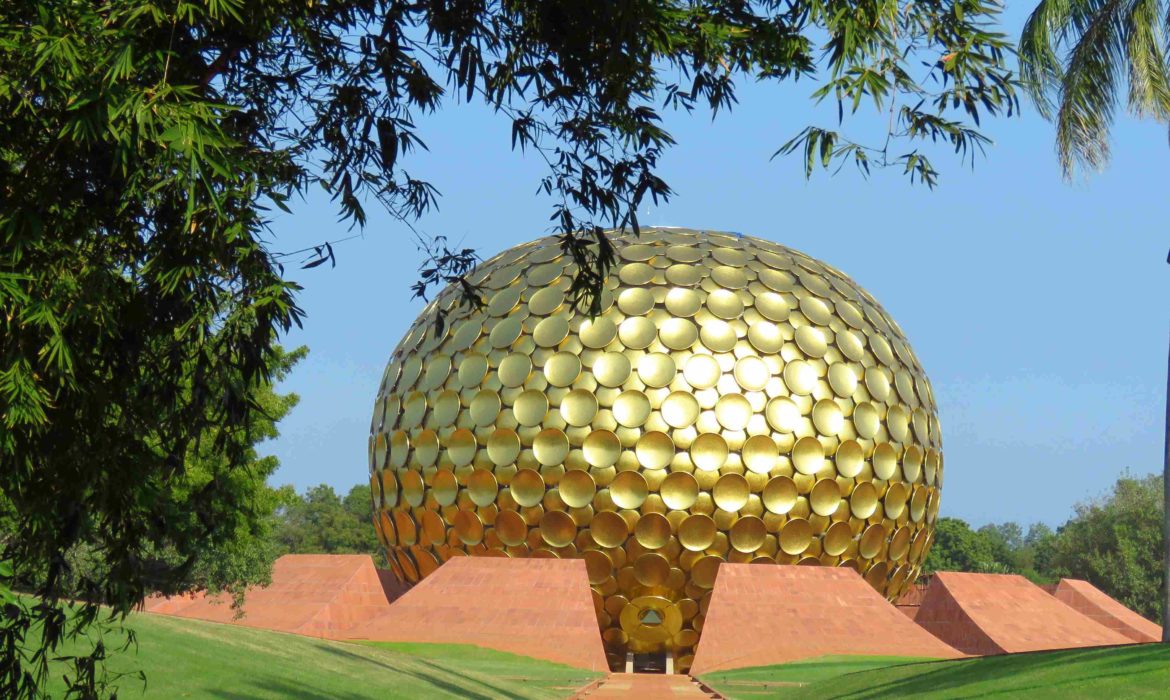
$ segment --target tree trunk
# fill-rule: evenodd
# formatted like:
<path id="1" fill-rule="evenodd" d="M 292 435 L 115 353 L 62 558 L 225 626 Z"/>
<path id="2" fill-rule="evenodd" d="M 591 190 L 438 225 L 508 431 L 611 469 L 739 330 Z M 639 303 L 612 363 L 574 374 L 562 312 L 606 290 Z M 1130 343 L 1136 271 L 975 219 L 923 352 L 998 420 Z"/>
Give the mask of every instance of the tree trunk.
<path id="1" fill-rule="evenodd" d="M 1170 347 L 1168 347 L 1167 381 L 1166 400 L 1166 423 L 1164 437 L 1164 463 L 1163 467 L 1164 489 L 1163 552 L 1162 619 L 1162 641 L 1170 644 Z"/>

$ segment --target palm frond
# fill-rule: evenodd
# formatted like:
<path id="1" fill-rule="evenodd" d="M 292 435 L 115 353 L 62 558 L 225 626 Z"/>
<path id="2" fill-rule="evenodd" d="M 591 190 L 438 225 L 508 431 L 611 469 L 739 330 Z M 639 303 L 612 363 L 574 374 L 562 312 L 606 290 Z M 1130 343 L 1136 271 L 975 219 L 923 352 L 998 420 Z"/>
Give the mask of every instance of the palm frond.
<path id="1" fill-rule="evenodd" d="M 1108 162 L 1110 151 L 1108 136 L 1113 119 L 1126 57 L 1126 34 L 1125 21 L 1129 2 L 1125 0 L 1112 0 L 1098 3 L 1080 3 L 1070 16 L 1071 27 L 1079 36 L 1069 55 L 1061 88 L 1059 109 L 1056 115 L 1057 133 L 1057 149 L 1061 167 L 1066 177 L 1071 177 L 1077 163 L 1097 171 Z M 1099 5 L 1094 11 L 1084 12 L 1090 4 Z"/>
<path id="2" fill-rule="evenodd" d="M 1019 47 L 1021 79 L 1041 115 L 1050 120 L 1055 112 L 1064 77 L 1064 69 L 1057 51 L 1067 32 L 1073 10 L 1070 0 L 1041 0 L 1026 22 L 1022 32 Z"/>
<path id="3" fill-rule="evenodd" d="M 1170 119 L 1170 67 L 1167 62 L 1167 53 L 1164 44 L 1166 34 L 1161 25 L 1161 2 L 1157 0 L 1136 0 L 1131 7 L 1125 22 L 1127 33 L 1127 50 L 1129 61 L 1129 110 L 1136 116 L 1165 120 Z"/>

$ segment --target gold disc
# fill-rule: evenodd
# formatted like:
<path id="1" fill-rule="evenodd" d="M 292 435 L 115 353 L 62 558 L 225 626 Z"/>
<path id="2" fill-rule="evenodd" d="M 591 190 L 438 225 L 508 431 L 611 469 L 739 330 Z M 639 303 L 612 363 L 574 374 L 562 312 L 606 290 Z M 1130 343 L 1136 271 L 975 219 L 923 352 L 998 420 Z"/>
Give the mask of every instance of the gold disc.
<path id="1" fill-rule="evenodd" d="M 528 380 L 532 371 L 532 360 L 527 354 L 513 353 L 503 358 L 496 373 L 503 387 L 513 388 L 521 386 Z"/>
<path id="2" fill-rule="evenodd" d="M 662 554 L 651 552 L 640 555 L 634 562 L 634 575 L 640 584 L 646 586 L 662 586 L 668 581 L 670 574 L 670 563 Z"/>
<path id="3" fill-rule="evenodd" d="M 468 478 L 467 483 L 468 494 L 474 504 L 481 507 L 487 506 L 493 503 L 496 499 L 498 491 L 498 484 L 493 472 L 483 469 L 475 469 Z"/>
<path id="4" fill-rule="evenodd" d="M 885 480 L 892 479 L 897 470 L 897 459 L 895 451 L 889 443 L 878 443 L 875 447 L 872 459 L 874 473 L 877 478 Z"/>
<path id="5" fill-rule="evenodd" d="M 739 386 L 748 391 L 762 391 L 771 377 L 767 364 L 758 356 L 748 355 L 738 360 L 734 366 L 733 375 Z"/>
<path id="6" fill-rule="evenodd" d="M 733 548 L 739 552 L 748 553 L 754 552 L 762 546 L 767 536 L 767 527 L 761 518 L 749 515 L 739 518 L 731 528 L 729 535 L 729 540 Z"/>
<path id="7" fill-rule="evenodd" d="M 501 542 L 508 546 L 519 546 L 526 541 L 528 531 L 526 523 L 521 515 L 516 511 L 504 510 L 497 514 L 494 524 L 494 529 Z"/>
<path id="8" fill-rule="evenodd" d="M 717 480 L 712 490 L 714 502 L 720 509 L 731 512 L 737 512 L 747 503 L 750 492 L 750 487 L 746 479 L 738 474 L 725 474 Z"/>
<path id="9" fill-rule="evenodd" d="M 709 555 L 700 559 L 692 566 L 691 573 L 691 580 L 697 586 L 704 589 L 710 589 L 714 587 L 719 567 L 723 560 L 719 556 Z"/>
<path id="10" fill-rule="evenodd" d="M 593 430 L 585 439 L 582 446 L 583 455 L 587 463 L 594 467 L 605 468 L 616 464 L 621 453 L 621 444 L 618 438 L 613 432 L 606 430 Z"/>
<path id="11" fill-rule="evenodd" d="M 539 504 L 543 499 L 545 491 L 545 483 L 540 473 L 532 469 L 526 468 L 518 470 L 513 476 L 509 485 L 512 498 L 520 505 L 524 507 L 530 507 Z"/>
<path id="12" fill-rule="evenodd" d="M 639 439 L 635 448 L 635 453 L 639 463 L 643 468 L 653 470 L 662 469 L 670 465 L 675 455 L 675 447 L 673 441 L 666 433 L 658 431 L 651 431 L 643 434 Z"/>
<path id="13" fill-rule="evenodd" d="M 680 524 L 678 530 L 678 538 L 681 545 L 688 550 L 698 552 L 704 551 L 713 544 L 717 533 L 716 523 L 710 516 L 700 513 L 696 513 L 685 518 Z"/>
<path id="14" fill-rule="evenodd" d="M 839 444 L 834 460 L 838 474 L 846 478 L 853 478 L 860 474 L 864 466 L 864 451 L 860 444 L 853 440 L 844 440 Z"/>
<path id="15" fill-rule="evenodd" d="M 647 387 L 656 388 L 661 388 L 669 385 L 676 375 L 676 368 L 674 360 L 670 355 L 663 353 L 649 353 L 640 358 L 638 365 L 638 376 Z"/>
<path id="16" fill-rule="evenodd" d="M 574 541 L 577 530 L 576 524 L 568 513 L 561 511 L 547 511 L 541 519 L 539 527 L 542 539 L 552 547 L 565 547 Z"/>
<path id="17" fill-rule="evenodd" d="M 531 389 L 523 392 L 517 397 L 513 406 L 513 413 L 518 423 L 523 426 L 530 427 L 539 425 L 545 418 L 549 409 L 547 396 L 541 391 Z"/>
<path id="18" fill-rule="evenodd" d="M 836 480 L 831 478 L 826 478 L 816 482 L 810 492 L 808 499 L 813 512 L 822 516 L 832 516 L 837 510 L 841 500 L 840 488 Z"/>
<path id="19" fill-rule="evenodd" d="M 612 412 L 615 420 L 621 425 L 627 427 L 639 427 L 644 424 L 651 412 L 651 404 L 649 398 L 639 390 L 628 390 L 621 393 L 614 401 Z"/>
<path id="20" fill-rule="evenodd" d="M 634 535 L 639 544 L 648 549 L 658 549 L 665 546 L 670 540 L 672 534 L 670 521 L 660 513 L 647 513 L 639 518 L 635 526 Z"/>
<path id="21" fill-rule="evenodd" d="M 711 355 L 695 354 L 690 357 L 685 364 L 683 373 L 687 383 L 696 389 L 708 389 L 715 386 L 721 375 L 720 365 Z"/>
<path id="22" fill-rule="evenodd" d="M 795 432 L 800 427 L 803 416 L 798 406 L 788 397 L 777 397 L 770 400 L 765 408 L 765 417 L 769 425 L 778 432 L 787 433 Z"/>
<path id="23" fill-rule="evenodd" d="M 802 518 L 792 518 L 782 527 L 779 536 L 780 549 L 787 554 L 794 556 L 801 554 L 807 549 L 811 543 L 814 531 L 809 521 Z"/>
<path id="24" fill-rule="evenodd" d="M 824 465 L 824 450 L 820 441 L 813 437 L 805 437 L 798 439 L 792 449 L 792 464 L 799 473 L 811 475 L 817 473 Z"/>
<path id="25" fill-rule="evenodd" d="M 699 492 L 699 484 L 691 474 L 684 472 L 675 472 L 668 475 L 659 486 L 659 493 L 665 505 L 672 510 L 684 510 L 689 508 L 696 502 Z"/>
<path id="26" fill-rule="evenodd" d="M 852 539 L 853 534 L 850 526 L 848 522 L 838 521 L 829 526 L 823 537 L 822 544 L 824 553 L 833 556 L 839 556 L 847 550 Z"/>
<path id="27" fill-rule="evenodd" d="M 635 316 L 624 319 L 618 327 L 618 336 L 623 345 L 630 349 L 638 350 L 647 348 L 657 337 L 657 328 L 649 318 L 642 316 Z"/>
<path id="28" fill-rule="evenodd" d="M 698 339 L 698 330 L 693 322 L 685 318 L 674 317 L 666 320 L 659 329 L 659 338 L 668 349 L 679 351 L 686 350 L 694 346 Z"/>
<path id="29" fill-rule="evenodd" d="M 476 512 L 468 510 L 461 510 L 455 515 L 453 524 L 458 537 L 466 545 L 474 545 L 479 543 L 483 540 L 484 531 L 483 524 Z"/>
<path id="30" fill-rule="evenodd" d="M 612 342 L 617 335 L 617 328 L 612 320 L 606 317 L 598 317 L 593 319 L 586 319 L 582 324 L 579 331 L 580 340 L 585 347 L 596 349 L 604 348 Z"/>
<path id="31" fill-rule="evenodd" d="M 719 424 L 728 430 L 739 431 L 745 429 L 753 414 L 753 410 L 748 399 L 741 395 L 732 393 L 733 394 L 725 394 L 718 399 L 715 406 L 715 415 Z"/>
<path id="32" fill-rule="evenodd" d="M 784 515 L 791 511 L 797 502 L 799 493 L 795 482 L 788 476 L 781 475 L 772 478 L 765 486 L 762 495 L 763 504 L 770 512 L 780 515 Z"/>
<path id="33" fill-rule="evenodd" d="M 641 506 L 648 494 L 648 486 L 646 480 L 638 471 L 625 471 L 618 474 L 610 485 L 610 494 L 615 504 L 620 508 L 633 510 Z"/>
<path id="34" fill-rule="evenodd" d="M 589 531 L 592 538 L 598 545 L 607 548 L 613 548 L 620 547 L 626 540 L 629 534 L 629 526 L 626 520 L 614 511 L 603 511 L 596 514 L 590 524 Z"/>
<path id="35" fill-rule="evenodd" d="M 499 428 L 490 435 L 487 442 L 487 455 L 495 466 L 506 466 L 515 462 L 521 451 L 521 441 L 515 431 L 507 428 Z"/>
<path id="36" fill-rule="evenodd" d="M 573 389 L 561 399 L 560 410 L 561 415 L 568 425 L 578 427 L 586 426 L 590 424 L 597 413 L 598 403 L 595 394 L 584 389 Z"/>
<path id="37" fill-rule="evenodd" d="M 461 428 L 452 433 L 447 440 L 447 456 L 456 467 L 469 465 L 474 458 L 477 449 L 477 443 L 474 435 L 469 429 Z"/>
<path id="38" fill-rule="evenodd" d="M 453 472 L 449 470 L 443 469 L 436 472 L 431 485 L 431 492 L 439 506 L 447 506 L 451 505 L 455 502 L 458 491 L 458 482 Z"/>
<path id="39" fill-rule="evenodd" d="M 879 523 L 870 526 L 863 533 L 859 542 L 859 554 L 862 558 L 869 559 L 873 559 L 879 555 L 884 544 L 887 534 L 883 525 Z"/>
<path id="40" fill-rule="evenodd" d="M 863 482 L 855 486 L 850 496 L 850 510 L 854 517 L 863 520 L 870 518 L 876 511 L 878 500 L 878 495 L 875 487 L 869 482 Z"/>
<path id="41" fill-rule="evenodd" d="M 583 470 L 574 469 L 565 472 L 558 484 L 558 491 L 562 501 L 571 508 L 583 508 L 591 503 L 596 491 L 596 484 L 593 478 L 588 472 Z"/>
<path id="42" fill-rule="evenodd" d="M 842 410 L 836 401 L 829 399 L 822 399 L 814 405 L 812 413 L 813 423 L 819 434 L 830 437 L 839 435 L 845 427 L 845 418 Z"/>
<path id="43" fill-rule="evenodd" d="M 776 466 L 778 459 L 778 448 L 774 440 L 767 435 L 754 435 L 745 441 L 741 450 L 741 456 L 744 464 L 750 471 L 760 474 L 767 474 Z"/>
<path id="44" fill-rule="evenodd" d="M 546 360 L 543 370 L 544 376 L 551 386 L 558 387 L 566 387 L 572 384 L 580 375 L 582 366 L 580 359 L 577 355 L 567 352 L 557 352 Z"/>
<path id="45" fill-rule="evenodd" d="M 533 441 L 533 454 L 542 466 L 554 466 L 562 464 L 568 455 L 570 447 L 568 439 L 564 432 L 555 428 L 547 428 L 538 433 Z"/>
<path id="46" fill-rule="evenodd" d="M 689 453 L 692 463 L 698 468 L 705 471 L 715 471 L 722 467 L 728 456 L 728 446 L 726 440 L 717 433 L 702 433 L 692 443 L 689 449 Z"/>
<path id="47" fill-rule="evenodd" d="M 629 378 L 631 371 L 631 365 L 629 359 L 625 354 L 618 352 L 606 352 L 597 357 L 592 368 L 593 375 L 602 386 L 611 387 L 621 386 Z"/>
<path id="48" fill-rule="evenodd" d="M 669 394 L 663 402 L 660 410 L 664 421 L 672 428 L 686 428 L 694 424 L 700 414 L 700 407 L 692 392 L 677 391 Z"/>

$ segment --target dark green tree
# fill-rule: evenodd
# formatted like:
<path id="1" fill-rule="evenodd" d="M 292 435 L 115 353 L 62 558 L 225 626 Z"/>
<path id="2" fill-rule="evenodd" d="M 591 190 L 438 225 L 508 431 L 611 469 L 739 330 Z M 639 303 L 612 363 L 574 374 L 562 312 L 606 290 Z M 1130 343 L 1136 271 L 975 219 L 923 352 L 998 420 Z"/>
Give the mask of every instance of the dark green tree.
<path id="1" fill-rule="evenodd" d="M 370 485 L 366 484 L 354 486 L 343 499 L 330 486 L 323 484 L 308 489 L 302 497 L 288 497 L 289 487 L 283 487 L 285 494 L 279 516 L 279 525 L 275 533 L 275 539 L 281 553 L 366 554 L 373 555 L 379 551 L 379 545 L 370 518 L 372 510 Z"/>
<path id="2" fill-rule="evenodd" d="M 988 572 L 1002 573 L 1002 562 L 996 561 L 994 547 L 988 538 L 979 532 L 971 529 L 968 523 L 960 519 L 951 517 L 941 517 L 936 523 L 933 543 L 922 570 L 928 574 L 937 571 Z"/>
<path id="3" fill-rule="evenodd" d="M 1139 478 L 1124 474 L 1116 483 L 1109 494 L 1099 499 L 1077 505 L 1075 516 L 1058 529 L 1046 556 L 1048 569 L 1056 577 L 1069 577 L 1087 580 L 1128 607 L 1153 620 L 1160 619 L 1163 586 L 1161 553 L 1162 549 L 1163 485 L 1162 476 L 1152 475 Z"/>
<path id="4" fill-rule="evenodd" d="M 807 130 L 781 150 L 802 152 L 806 168 L 848 159 L 863 169 L 891 164 L 932 185 L 931 141 L 969 157 L 987 141 L 970 123 L 1015 108 L 1005 37 L 993 30 L 1000 6 L 988 0 L 621 1 L 538 0 L 414 2 L 387 0 L 108 0 L 11 0 L 0 4 L 0 490 L 10 503 L 23 535 L 6 543 L 0 586 L 40 570 L 36 605 L 8 602 L 0 619 L 0 697 L 31 697 L 44 682 L 45 663 L 66 636 L 85 629 L 99 614 L 91 604 L 66 621 L 62 605 L 69 565 L 62 554 L 85 542 L 101 551 L 109 567 L 95 595 L 122 617 L 149 591 L 184 587 L 200 552 L 234 538 L 236 522 L 256 507 L 235 490 L 233 474 L 249 465 L 258 393 L 279 366 L 276 342 L 302 315 L 267 226 L 267 212 L 318 185 L 332 194 L 345 220 L 365 223 L 364 203 L 375 201 L 407 224 L 436 204 L 437 189 L 408 170 L 409 153 L 423 146 L 417 126 L 430 112 L 462 101 L 483 100 L 511 124 L 513 145 L 543 157 L 549 169 L 539 185 L 551 200 L 553 225 L 579 269 L 573 293 L 592 303 L 613 257 L 602 229 L 633 225 L 641 202 L 671 194 L 655 168 L 673 138 L 660 126 L 660 109 L 731 109 L 737 80 L 817 80 L 816 98 L 836 100 L 842 120 L 866 102 L 878 108 L 876 139 L 870 147 L 827 127 Z M 417 291 L 462 278 L 474 255 L 433 244 Z M 66 675 L 79 696 L 101 693 L 95 654 Z M 204 448 L 217 454 L 214 477 L 193 487 L 192 456 Z M 333 260 L 325 242 L 311 266 Z M 174 563 L 150 555 L 173 551 Z"/>

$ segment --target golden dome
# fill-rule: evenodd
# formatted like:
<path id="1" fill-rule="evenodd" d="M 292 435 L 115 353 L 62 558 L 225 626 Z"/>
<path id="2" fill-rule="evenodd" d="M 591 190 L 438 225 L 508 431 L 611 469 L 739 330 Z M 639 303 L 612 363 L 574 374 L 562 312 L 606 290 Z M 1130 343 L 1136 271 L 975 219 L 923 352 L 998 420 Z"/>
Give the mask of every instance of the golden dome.
<path id="1" fill-rule="evenodd" d="M 698 638 L 720 562 L 850 566 L 891 600 L 916 578 L 931 542 L 942 478 L 941 438 L 930 383 L 901 331 L 876 301 L 838 270 L 790 249 L 753 237 L 671 228 L 613 236 L 617 259 L 595 319 L 574 308 L 566 295 L 575 269 L 553 236 L 512 248 L 478 266 L 469 279 L 483 289 L 486 306 L 476 311 L 460 304 L 459 290 L 449 286 L 422 313 L 390 357 L 375 406 L 370 445 L 371 479 L 378 511 L 375 521 L 390 566 L 400 578 L 416 582 L 452 556 L 573 557 L 585 559 L 604 642 L 614 660 L 634 652 L 672 650 L 685 671 Z M 438 310 L 447 310 L 446 323 L 435 323 Z"/>

